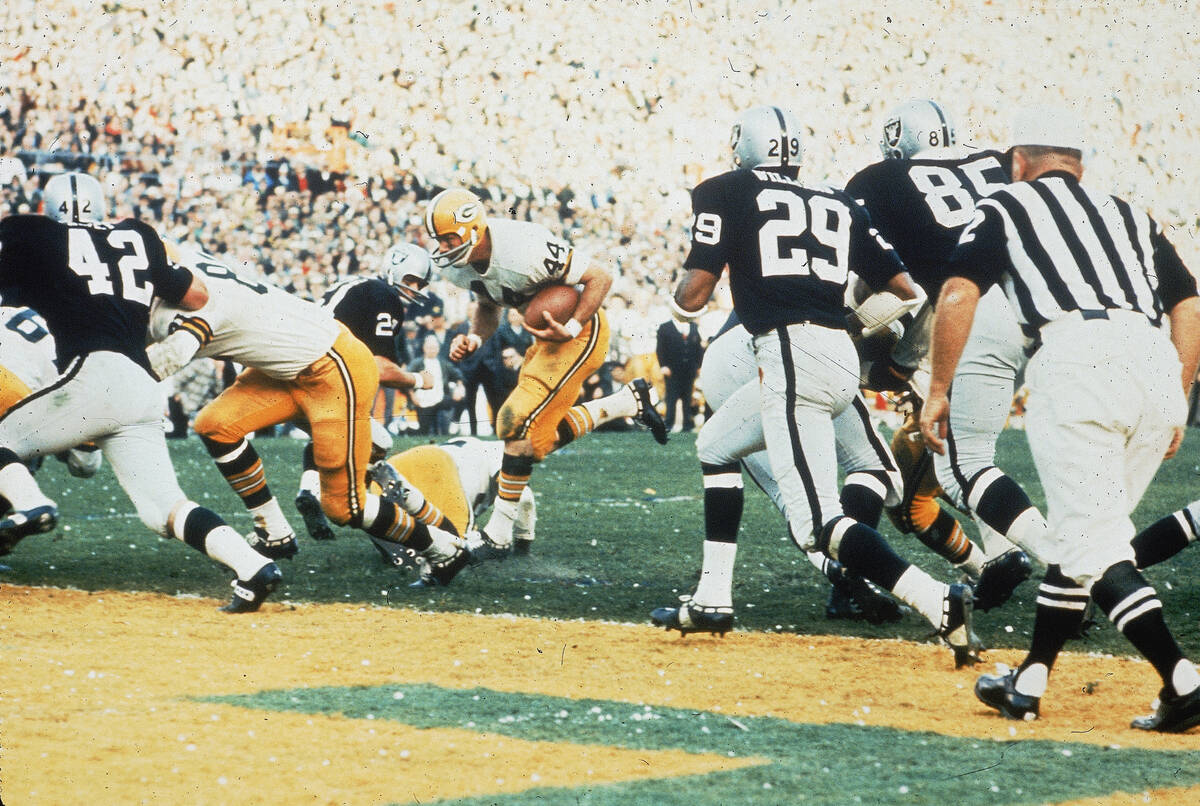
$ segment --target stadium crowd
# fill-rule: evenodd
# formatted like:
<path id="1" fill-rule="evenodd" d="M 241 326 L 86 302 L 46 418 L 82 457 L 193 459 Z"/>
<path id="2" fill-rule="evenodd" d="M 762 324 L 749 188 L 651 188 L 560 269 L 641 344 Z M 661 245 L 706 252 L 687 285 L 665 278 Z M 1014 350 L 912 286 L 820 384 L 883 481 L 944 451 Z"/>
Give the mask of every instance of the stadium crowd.
<path id="1" fill-rule="evenodd" d="M 396 240 L 427 245 L 421 204 L 443 186 L 466 185 L 488 200 L 492 213 L 542 222 L 614 267 L 613 358 L 621 362 L 654 355 L 655 329 L 668 318 L 664 302 L 684 257 L 691 185 L 724 169 L 726 129 L 734 111 L 766 98 L 793 105 L 805 114 L 805 176 L 838 185 L 876 158 L 876 132 L 887 107 L 913 94 L 941 98 L 956 110 L 961 141 L 986 146 L 1003 143 L 1013 96 L 1036 92 L 1074 98 L 1096 137 L 1098 154 L 1137 154 L 1130 162 L 1089 165 L 1095 183 L 1152 205 L 1189 264 L 1197 265 L 1199 221 L 1190 216 L 1186 178 L 1195 172 L 1196 121 L 1178 106 L 1197 92 L 1195 71 L 1173 69 L 1173 53 L 1186 52 L 1187 28 L 1171 24 L 1172 3 L 1139 4 L 1137 11 L 1056 6 L 1027 14 L 972 1 L 944 4 L 931 16 L 858 0 L 825 14 L 810 5 L 650 2 L 627 4 L 617 25 L 610 3 L 445 1 L 406 5 L 214 1 L 197 8 L 182 2 L 44 3 L 17 0 L 7 5 L 0 90 L 0 213 L 35 210 L 47 176 L 65 169 L 88 169 L 107 183 L 111 217 L 145 217 L 171 238 L 195 241 L 305 297 L 317 297 L 340 278 L 377 265 L 380 255 Z M 438 282 L 448 323 L 465 318 L 468 294 Z M 1048 42 L 1043 49 L 1025 47 L 1032 34 Z M 874 32 L 864 41 L 850 41 L 850 30 Z M 1141 24 L 1117 30 L 1133 12 Z"/>

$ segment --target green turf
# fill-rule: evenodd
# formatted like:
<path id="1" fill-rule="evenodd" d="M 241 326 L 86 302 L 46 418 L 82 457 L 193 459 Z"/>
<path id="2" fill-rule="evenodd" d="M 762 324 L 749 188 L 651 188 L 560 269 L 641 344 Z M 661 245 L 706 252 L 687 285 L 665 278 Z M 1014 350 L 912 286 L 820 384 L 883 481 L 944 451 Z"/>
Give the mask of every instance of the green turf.
<path id="1" fill-rule="evenodd" d="M 675 434 L 667 447 L 658 447 L 646 432 L 593 434 L 537 466 L 532 480 L 539 504 L 538 538 L 531 557 L 470 567 L 448 589 L 409 589 L 413 576 L 384 566 L 367 540 L 351 529 L 339 529 L 336 542 L 318 543 L 303 537 L 300 557 L 282 565 L 287 579 L 276 598 L 309 601 L 354 601 L 437 610 L 496 612 L 646 623 L 648 611 L 692 590 L 699 569 L 703 524 L 700 478 L 691 435 Z M 62 508 L 62 527 L 55 533 L 27 538 L 5 561 L 11 568 L 0 581 L 76 587 L 91 590 L 114 588 L 227 597 L 229 590 L 225 570 L 180 543 L 157 539 L 141 525 L 107 466 L 94 480 L 70 479 L 62 465 L 51 458 L 37 477 Z M 922 638 L 928 629 L 916 616 L 883 628 L 824 619 L 826 584 L 788 540 L 781 518 L 752 486 L 747 495 L 734 596 L 739 629 Z M 1186 651 L 1200 656 L 1196 611 L 1200 597 L 1200 551 L 1190 549 L 1147 573 L 1162 595 L 1169 620 Z M 241 531 L 249 531 L 250 520 L 195 438 L 170 444 L 184 491 L 227 517 Z M 1165 464 L 1134 518 L 1140 527 L 1200 496 L 1200 435 L 1191 434 L 1178 458 Z M 1005 608 L 978 616 L 978 631 L 990 646 L 1024 646 L 1030 628 L 1035 586 L 1027 582 Z M 272 486 L 298 529 L 303 524 L 291 505 L 299 472 L 302 442 L 285 438 L 255 440 Z M 1000 443 L 999 463 L 1024 483 L 1036 502 L 1042 501 L 1022 432 L 1006 432 Z M 942 579 L 952 579 L 951 569 L 913 539 L 897 535 L 888 524 L 884 531 L 901 552 Z M 1132 651 L 1105 621 L 1082 648 L 1128 655 Z M 417 443 L 417 439 L 397 440 L 397 449 Z"/>
<path id="2" fill-rule="evenodd" d="M 437 802 L 465 805 L 545 803 L 624 804 L 730 804 L 746 802 L 837 804 L 856 802 L 875 804 L 1033 804 L 1200 783 L 1195 753 L 1121 749 L 1043 741 L 994 742 L 852 725 L 806 725 L 773 718 L 740 717 L 734 721 L 721 714 L 599 700 L 578 700 L 476 689 L 457 690 L 428 685 L 298 689 L 204 699 L 246 708 L 344 716 L 360 720 L 392 720 L 420 728 L 449 727 L 528 740 L 614 746 L 632 749 L 686 751 L 767 760 L 764 764 L 729 772 L 573 789 L 534 788 L 517 794 Z M 507 775 L 483 764 L 477 775 Z M 520 772 L 524 779 L 537 770 L 535 764 Z"/>

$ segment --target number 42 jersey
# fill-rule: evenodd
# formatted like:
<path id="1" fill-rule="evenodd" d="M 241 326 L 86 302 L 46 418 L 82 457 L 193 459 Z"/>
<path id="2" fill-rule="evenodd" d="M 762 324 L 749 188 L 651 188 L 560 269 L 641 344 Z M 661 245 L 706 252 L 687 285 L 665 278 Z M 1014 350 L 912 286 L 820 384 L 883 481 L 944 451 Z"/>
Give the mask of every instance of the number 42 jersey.
<path id="1" fill-rule="evenodd" d="M 6 305 L 29 306 L 43 317 L 57 347 L 57 362 L 61 371 L 73 358 L 104 350 L 121 353 L 149 371 L 149 363 L 144 349 L 151 299 L 155 295 L 176 304 L 190 287 L 192 274 L 168 261 L 161 239 L 150 225 L 130 219 L 115 223 L 62 223 L 41 215 L 13 215 L 0 221 L 0 291 Z"/>
<path id="2" fill-rule="evenodd" d="M 728 264 L 734 307 L 746 329 L 755 336 L 793 323 L 808 322 L 836 329 L 846 329 L 844 295 L 850 269 L 877 291 L 895 275 L 906 269 L 889 244 L 872 228 L 868 213 L 843 192 L 803 186 L 789 173 L 759 168 L 734 170 L 703 182 L 691 192 L 694 216 L 690 252 L 683 267 L 719 273 Z"/>

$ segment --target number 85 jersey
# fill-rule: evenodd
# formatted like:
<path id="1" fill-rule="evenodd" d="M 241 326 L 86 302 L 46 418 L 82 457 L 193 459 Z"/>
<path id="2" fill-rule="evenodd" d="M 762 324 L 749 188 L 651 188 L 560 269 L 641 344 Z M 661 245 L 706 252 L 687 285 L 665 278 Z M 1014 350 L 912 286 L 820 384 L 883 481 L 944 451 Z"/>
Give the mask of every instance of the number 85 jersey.
<path id="1" fill-rule="evenodd" d="M 871 226 L 867 212 L 842 192 L 802 186 L 787 169 L 738 169 L 702 182 L 692 191 L 693 219 L 691 249 L 683 268 L 705 270 L 719 275 L 727 264 L 735 310 L 748 331 L 755 335 L 792 324 L 804 322 L 845 330 L 844 290 L 851 270 L 877 291 L 905 267 L 891 247 Z"/>

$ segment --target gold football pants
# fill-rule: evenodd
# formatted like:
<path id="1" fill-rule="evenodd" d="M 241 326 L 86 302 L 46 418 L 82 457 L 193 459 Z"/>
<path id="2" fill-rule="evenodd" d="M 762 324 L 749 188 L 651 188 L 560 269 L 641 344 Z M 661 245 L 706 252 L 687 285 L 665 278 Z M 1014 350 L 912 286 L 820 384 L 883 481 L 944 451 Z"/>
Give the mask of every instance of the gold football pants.
<path id="1" fill-rule="evenodd" d="M 497 435 L 504 440 L 529 439 L 532 443 L 535 460 L 540 461 L 556 447 L 558 425 L 578 399 L 584 382 L 601 367 L 607 354 L 610 334 L 604 311 L 598 311 L 583 328 L 578 337 L 566 342 L 536 340 L 526 353 L 516 387 L 502 406 L 497 417 Z"/>
<path id="2" fill-rule="evenodd" d="M 464 491 L 457 467 L 449 453 L 435 445 L 420 445 L 389 457 L 387 461 L 417 489 L 422 493 L 428 503 L 437 508 L 455 527 L 460 535 L 465 535 L 473 526 L 473 511 Z"/>
<path id="3" fill-rule="evenodd" d="M 11 408 L 30 394 L 31 390 L 21 379 L 5 367 L 0 366 L 0 415 L 4 414 Z"/>
<path id="4" fill-rule="evenodd" d="M 332 521 L 343 526 L 362 510 L 366 495 L 365 474 L 372 446 L 370 416 L 378 385 L 378 369 L 370 350 L 340 325 L 340 334 L 328 352 L 291 381 L 273 378 L 254 368 L 245 370 L 230 387 L 200 411 L 193 426 L 199 435 L 224 443 L 235 443 L 254 431 L 297 419 L 308 420 L 313 443 L 314 459 L 320 474 L 322 508 Z"/>

